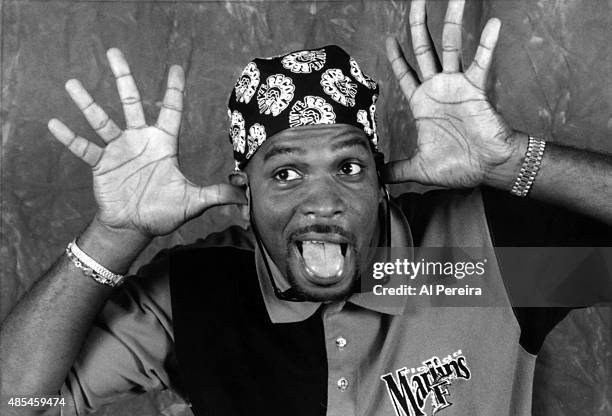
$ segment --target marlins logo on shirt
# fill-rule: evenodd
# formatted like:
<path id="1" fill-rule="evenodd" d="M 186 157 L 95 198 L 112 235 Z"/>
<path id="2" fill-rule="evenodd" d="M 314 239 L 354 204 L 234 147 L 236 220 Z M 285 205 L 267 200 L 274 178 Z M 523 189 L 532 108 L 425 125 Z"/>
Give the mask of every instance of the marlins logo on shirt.
<path id="1" fill-rule="evenodd" d="M 426 416 L 427 399 L 431 398 L 431 415 L 434 415 L 453 404 L 449 401 L 450 393 L 449 387 L 453 381 L 458 379 L 469 380 L 471 375 L 466 359 L 460 350 L 441 359 L 434 356 L 422 362 L 423 365 L 416 368 L 403 367 L 395 372 L 396 377 L 390 372 L 381 376 L 385 384 L 397 416 Z"/>

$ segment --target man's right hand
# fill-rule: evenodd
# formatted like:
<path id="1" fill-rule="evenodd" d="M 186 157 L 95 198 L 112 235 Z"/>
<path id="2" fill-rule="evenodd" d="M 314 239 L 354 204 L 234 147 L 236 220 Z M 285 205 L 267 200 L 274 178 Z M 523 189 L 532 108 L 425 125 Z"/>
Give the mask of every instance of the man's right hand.
<path id="1" fill-rule="evenodd" d="M 146 124 L 140 96 L 128 65 L 121 51 L 114 48 L 108 50 L 107 56 L 115 78 L 125 117 L 126 128 L 122 131 L 92 98 L 78 80 L 71 79 L 66 84 L 66 89 L 89 123 L 106 144 L 103 148 L 77 135 L 58 119 L 51 119 L 48 126 L 52 134 L 72 152 L 92 167 L 94 194 L 98 205 L 97 220 L 104 226 L 114 230 L 135 231 L 146 238 L 170 233 L 187 221 L 202 214 L 206 209 L 216 205 L 246 203 L 244 192 L 237 187 L 227 184 L 219 184 L 203 187 L 197 186 L 184 177 L 178 167 L 178 136 L 183 106 L 184 74 L 180 66 L 172 66 L 169 71 L 167 88 L 157 122 L 152 127 Z"/>

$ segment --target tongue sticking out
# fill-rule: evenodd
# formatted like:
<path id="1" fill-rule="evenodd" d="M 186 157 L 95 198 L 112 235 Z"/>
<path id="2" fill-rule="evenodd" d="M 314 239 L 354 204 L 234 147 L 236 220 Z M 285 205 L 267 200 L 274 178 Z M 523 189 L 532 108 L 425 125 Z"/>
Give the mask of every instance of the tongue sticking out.
<path id="1" fill-rule="evenodd" d="M 327 278 L 336 276 L 343 270 L 344 258 L 341 251 L 341 245 L 333 243 L 327 242 L 303 241 L 302 246 L 302 256 L 308 270 L 318 277 Z"/>

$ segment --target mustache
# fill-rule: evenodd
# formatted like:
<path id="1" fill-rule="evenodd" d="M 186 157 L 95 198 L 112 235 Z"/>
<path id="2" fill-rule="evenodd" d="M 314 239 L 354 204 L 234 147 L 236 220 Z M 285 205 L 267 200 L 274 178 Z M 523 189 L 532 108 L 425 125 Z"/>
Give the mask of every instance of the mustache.
<path id="1" fill-rule="evenodd" d="M 307 226 L 297 229 L 290 233 L 288 238 L 290 243 L 291 242 L 295 241 L 298 236 L 304 234 L 312 232 L 314 233 L 327 234 L 336 234 L 341 236 L 348 240 L 351 245 L 356 245 L 356 235 L 349 231 L 337 225 L 321 224 L 312 224 Z"/>

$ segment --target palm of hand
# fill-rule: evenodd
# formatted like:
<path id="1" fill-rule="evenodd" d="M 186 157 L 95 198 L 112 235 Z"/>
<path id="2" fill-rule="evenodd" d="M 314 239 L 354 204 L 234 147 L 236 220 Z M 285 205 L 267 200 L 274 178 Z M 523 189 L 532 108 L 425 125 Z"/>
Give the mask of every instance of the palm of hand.
<path id="1" fill-rule="evenodd" d="M 510 158 L 515 148 L 511 138 L 513 132 L 488 101 L 485 92 L 486 82 L 494 49 L 498 38 L 501 22 L 493 17 L 484 27 L 473 62 L 465 72 L 461 72 L 462 34 L 462 23 L 465 0 L 455 0 L 448 4 L 442 36 L 442 72 L 439 71 L 438 60 L 427 29 L 426 9 L 425 0 L 412 0 L 410 10 L 410 29 L 415 56 L 422 81 L 418 79 L 406 60 L 398 42 L 393 38 L 387 39 L 387 56 L 404 95 L 407 99 L 416 122 L 418 136 L 416 151 L 412 158 L 390 162 L 386 167 L 385 177 L 388 182 L 416 181 L 425 184 L 449 187 L 472 187 L 483 183 L 490 173 Z"/>
<path id="2" fill-rule="evenodd" d="M 107 145 L 98 164 L 93 167 L 94 193 L 100 210 L 99 215 L 104 224 L 117 228 L 138 228 L 142 232 L 149 235 L 158 235 L 167 234 L 189 219 L 189 195 L 194 185 L 183 176 L 178 167 L 176 140 L 169 138 L 167 134 L 154 127 L 149 126 L 142 129 L 124 131 L 121 136 Z"/>
<path id="3" fill-rule="evenodd" d="M 111 48 L 107 53 L 111 69 L 116 79 L 127 126 L 124 131 L 116 125 L 76 79 L 68 81 L 66 87 L 71 97 L 83 113 L 92 127 L 107 145 L 101 147 L 77 135 L 59 120 L 53 119 L 49 122 L 49 128 L 54 136 L 76 155 L 92 167 L 95 197 L 98 204 L 97 216 L 103 225 L 111 228 L 135 231 L 147 237 L 169 233 L 190 219 L 199 215 L 210 206 L 228 204 L 243 204 L 245 200 L 244 194 L 239 188 L 226 184 L 219 184 L 202 187 L 197 186 L 186 179 L 179 169 L 177 157 L 178 136 L 183 106 L 184 73 L 179 66 L 170 67 L 167 88 L 157 121 L 153 127 L 146 124 L 140 96 L 128 65 L 121 51 Z"/>
<path id="4" fill-rule="evenodd" d="M 502 118 L 489 103 L 483 91 L 473 86 L 463 73 L 439 73 L 419 86 L 410 100 L 410 107 L 415 119 L 418 134 L 417 147 L 413 160 L 413 168 L 420 171 L 416 173 L 423 181 L 455 187 L 469 187 L 478 185 L 487 170 L 507 160 L 511 154 L 511 145 L 506 141 L 512 132 Z"/>

